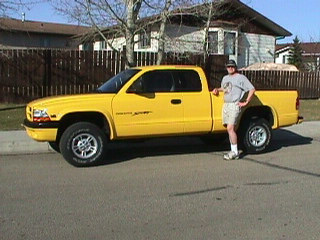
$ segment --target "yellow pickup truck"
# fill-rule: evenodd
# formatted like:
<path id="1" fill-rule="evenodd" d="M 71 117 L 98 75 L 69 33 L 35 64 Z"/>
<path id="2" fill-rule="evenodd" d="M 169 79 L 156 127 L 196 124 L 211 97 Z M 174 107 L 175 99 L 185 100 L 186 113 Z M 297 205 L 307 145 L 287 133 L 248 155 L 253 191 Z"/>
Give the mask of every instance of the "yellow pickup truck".
<path id="1" fill-rule="evenodd" d="M 221 111 L 223 103 L 223 95 L 215 96 L 209 91 L 207 79 L 202 68 L 194 66 L 149 66 L 131 68 L 124 71 L 115 76 L 98 88 L 96 92 L 87 94 L 51 97 L 35 100 L 27 105 L 24 125 L 29 136 L 37 141 L 47 141 L 56 151 L 61 152 L 64 158 L 71 164 L 78 167 L 94 165 L 107 158 L 107 149 L 109 141 L 125 139 L 186 135 L 219 136 L 226 133 L 226 128 L 223 124 Z M 272 129 L 299 123 L 303 120 L 299 115 L 299 100 L 297 91 L 256 91 L 255 95 L 248 106 L 243 109 L 238 129 L 240 137 L 239 143 L 245 151 L 252 153 L 261 153 L 268 147 L 272 137 Z"/>

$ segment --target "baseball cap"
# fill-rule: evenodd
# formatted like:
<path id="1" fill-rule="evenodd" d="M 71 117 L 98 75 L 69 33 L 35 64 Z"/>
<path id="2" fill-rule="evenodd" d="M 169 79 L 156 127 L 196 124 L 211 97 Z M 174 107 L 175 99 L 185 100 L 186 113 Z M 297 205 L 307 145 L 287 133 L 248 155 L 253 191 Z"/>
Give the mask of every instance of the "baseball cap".
<path id="1" fill-rule="evenodd" d="M 237 68 L 237 65 L 235 61 L 233 60 L 229 60 L 226 65 L 226 67 L 233 67 Z"/>

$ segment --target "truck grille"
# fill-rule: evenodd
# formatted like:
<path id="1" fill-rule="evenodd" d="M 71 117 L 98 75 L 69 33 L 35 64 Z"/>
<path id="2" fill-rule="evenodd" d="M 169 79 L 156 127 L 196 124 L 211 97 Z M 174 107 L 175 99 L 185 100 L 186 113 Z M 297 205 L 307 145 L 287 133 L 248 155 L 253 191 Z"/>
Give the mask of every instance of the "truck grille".
<path id="1" fill-rule="evenodd" d="M 26 118 L 30 121 L 32 121 L 32 107 L 27 106 L 26 109 Z"/>

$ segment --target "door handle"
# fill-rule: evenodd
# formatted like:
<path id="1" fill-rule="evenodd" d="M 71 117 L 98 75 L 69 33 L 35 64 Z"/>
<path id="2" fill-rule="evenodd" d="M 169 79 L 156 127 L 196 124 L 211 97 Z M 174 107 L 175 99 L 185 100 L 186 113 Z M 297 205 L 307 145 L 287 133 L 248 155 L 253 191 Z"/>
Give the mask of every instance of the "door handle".
<path id="1" fill-rule="evenodd" d="M 182 100 L 181 102 L 181 99 L 172 99 L 171 102 L 173 104 L 181 104 Z"/>

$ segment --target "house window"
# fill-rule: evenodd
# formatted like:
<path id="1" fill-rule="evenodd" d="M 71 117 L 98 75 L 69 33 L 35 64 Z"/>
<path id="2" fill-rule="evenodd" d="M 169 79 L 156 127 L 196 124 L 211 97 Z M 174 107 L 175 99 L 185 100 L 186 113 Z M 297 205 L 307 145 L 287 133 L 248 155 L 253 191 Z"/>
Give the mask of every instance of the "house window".
<path id="1" fill-rule="evenodd" d="M 42 47 L 51 47 L 50 43 L 50 39 L 44 38 L 46 39 L 42 39 Z"/>
<path id="2" fill-rule="evenodd" d="M 106 41 L 101 41 L 101 45 L 100 43 L 101 50 L 104 49 L 108 48 L 107 47 Z"/>
<path id="3" fill-rule="evenodd" d="M 93 44 L 89 42 L 85 43 L 83 45 L 83 50 L 92 51 L 93 49 Z"/>
<path id="4" fill-rule="evenodd" d="M 216 31 L 212 31 L 214 32 L 209 32 L 208 35 L 208 52 L 212 54 L 217 54 L 218 52 L 218 32 Z"/>
<path id="5" fill-rule="evenodd" d="M 227 55 L 235 55 L 236 53 L 236 33 L 234 32 L 225 32 L 224 35 L 224 54 Z"/>
<path id="6" fill-rule="evenodd" d="M 151 31 L 149 30 L 142 30 L 140 33 L 139 38 L 140 48 L 147 48 L 151 46 Z"/>
<path id="7" fill-rule="evenodd" d="M 282 63 L 286 63 L 286 56 L 284 54 L 282 61 Z"/>

